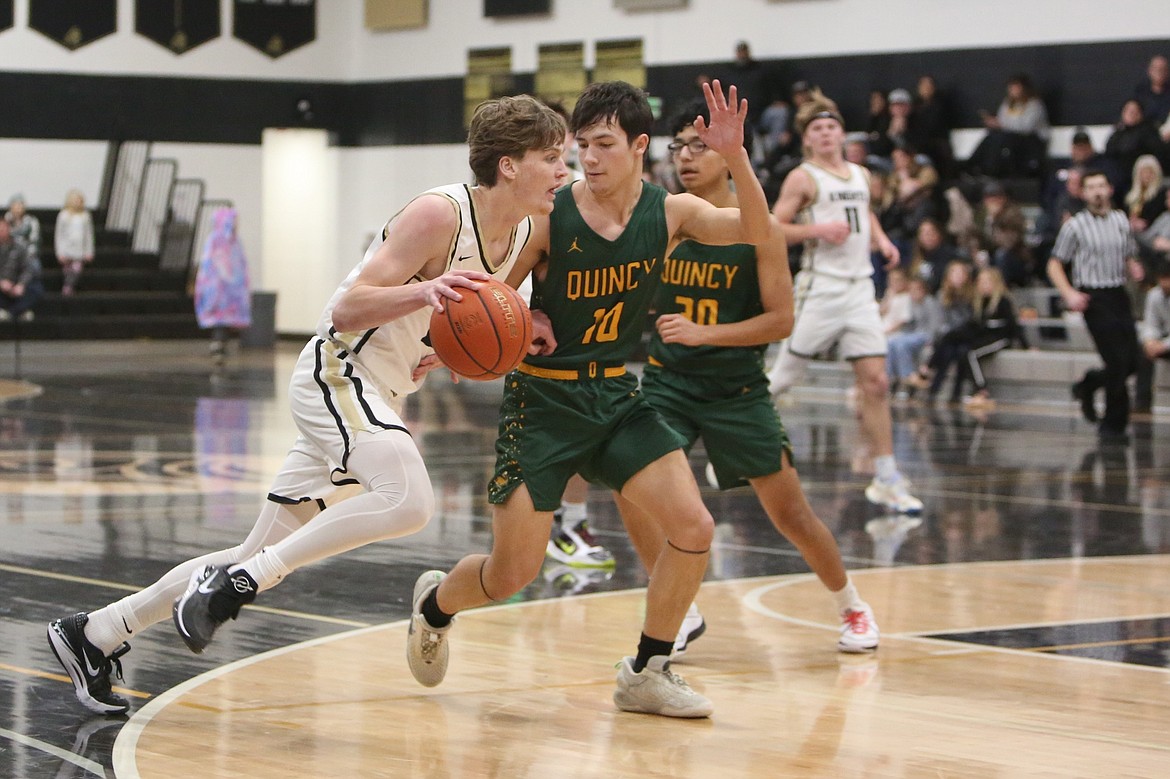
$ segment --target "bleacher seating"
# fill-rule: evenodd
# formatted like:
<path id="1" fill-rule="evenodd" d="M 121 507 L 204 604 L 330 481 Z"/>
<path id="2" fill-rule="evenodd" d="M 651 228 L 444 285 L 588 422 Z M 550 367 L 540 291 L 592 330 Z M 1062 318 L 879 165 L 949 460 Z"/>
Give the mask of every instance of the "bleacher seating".
<path id="1" fill-rule="evenodd" d="M 75 295 L 67 297 L 61 295 L 61 271 L 53 251 L 53 233 L 57 209 L 29 209 L 41 221 L 42 233 L 40 254 L 44 272 L 45 295 L 35 310 L 35 321 L 22 325 L 19 335 L 25 340 L 90 339 L 165 339 L 202 337 L 195 318 L 186 274 L 160 270 L 158 255 L 132 252 L 128 234 L 97 229 L 95 259 L 85 268 Z M 0 322 L 0 340 L 11 340 L 15 335 L 15 325 Z M 103 222 L 101 212 L 94 214 L 95 225 Z"/>

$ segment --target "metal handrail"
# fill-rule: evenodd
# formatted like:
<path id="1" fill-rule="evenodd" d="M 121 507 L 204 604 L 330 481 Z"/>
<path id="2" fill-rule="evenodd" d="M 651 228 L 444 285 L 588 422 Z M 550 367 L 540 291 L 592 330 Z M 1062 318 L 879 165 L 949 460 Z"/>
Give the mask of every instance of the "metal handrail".
<path id="1" fill-rule="evenodd" d="M 169 212 L 172 189 L 177 176 L 178 164 L 176 160 L 152 158 L 148 161 L 144 171 L 131 243 L 131 247 L 134 252 L 147 253 L 158 253 L 161 245 L 162 234 L 170 216 Z"/>

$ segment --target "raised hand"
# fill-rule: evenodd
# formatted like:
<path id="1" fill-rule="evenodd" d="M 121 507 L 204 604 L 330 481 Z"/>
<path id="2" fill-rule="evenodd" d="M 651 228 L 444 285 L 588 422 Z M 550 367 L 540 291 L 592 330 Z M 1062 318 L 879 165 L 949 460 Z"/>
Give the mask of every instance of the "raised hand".
<path id="1" fill-rule="evenodd" d="M 737 89 L 734 85 L 730 86 L 728 94 L 725 98 L 719 79 L 715 79 L 711 83 L 703 83 L 703 91 L 710 115 L 710 124 L 706 122 L 702 116 L 697 117 L 693 125 L 700 138 L 706 145 L 725 157 L 731 154 L 737 154 L 743 147 L 744 129 L 747 113 L 747 100 L 737 100 Z"/>

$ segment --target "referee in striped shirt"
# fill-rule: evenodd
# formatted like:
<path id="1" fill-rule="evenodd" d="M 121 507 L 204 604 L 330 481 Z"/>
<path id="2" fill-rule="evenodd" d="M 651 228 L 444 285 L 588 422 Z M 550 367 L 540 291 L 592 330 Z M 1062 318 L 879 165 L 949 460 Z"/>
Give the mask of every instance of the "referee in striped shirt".
<path id="1" fill-rule="evenodd" d="M 1083 312 L 1086 324 L 1105 368 L 1089 370 L 1072 388 L 1073 395 L 1080 401 L 1083 414 L 1091 422 L 1099 422 L 1099 434 L 1104 440 L 1125 441 L 1129 417 L 1129 398 L 1125 380 L 1138 368 L 1139 348 L 1130 300 L 1125 288 L 1127 271 L 1139 282 L 1144 273 L 1136 258 L 1136 244 L 1126 215 L 1111 206 L 1112 188 L 1104 173 L 1095 170 L 1084 173 L 1082 187 L 1086 208 L 1066 221 L 1061 228 L 1047 266 L 1048 276 L 1061 294 L 1067 309 Z M 1104 415 L 1099 421 L 1093 399 L 1098 389 L 1104 389 L 1106 405 Z"/>

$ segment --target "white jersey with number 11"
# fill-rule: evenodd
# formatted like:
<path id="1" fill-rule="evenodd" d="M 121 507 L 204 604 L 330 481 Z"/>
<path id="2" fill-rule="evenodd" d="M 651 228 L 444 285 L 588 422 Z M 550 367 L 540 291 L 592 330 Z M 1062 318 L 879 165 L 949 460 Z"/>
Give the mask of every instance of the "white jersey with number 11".
<path id="1" fill-rule="evenodd" d="M 802 269 L 839 278 L 854 279 L 870 277 L 873 271 L 870 255 L 871 235 L 869 178 L 866 169 L 847 161 L 849 176 L 844 178 L 811 162 L 803 162 L 800 167 L 812 178 L 816 191 L 813 202 L 800 212 L 800 221 L 805 224 L 820 224 L 832 222 L 845 222 L 850 230 L 845 242 L 839 244 L 817 239 L 806 241 L 802 255 Z"/>

